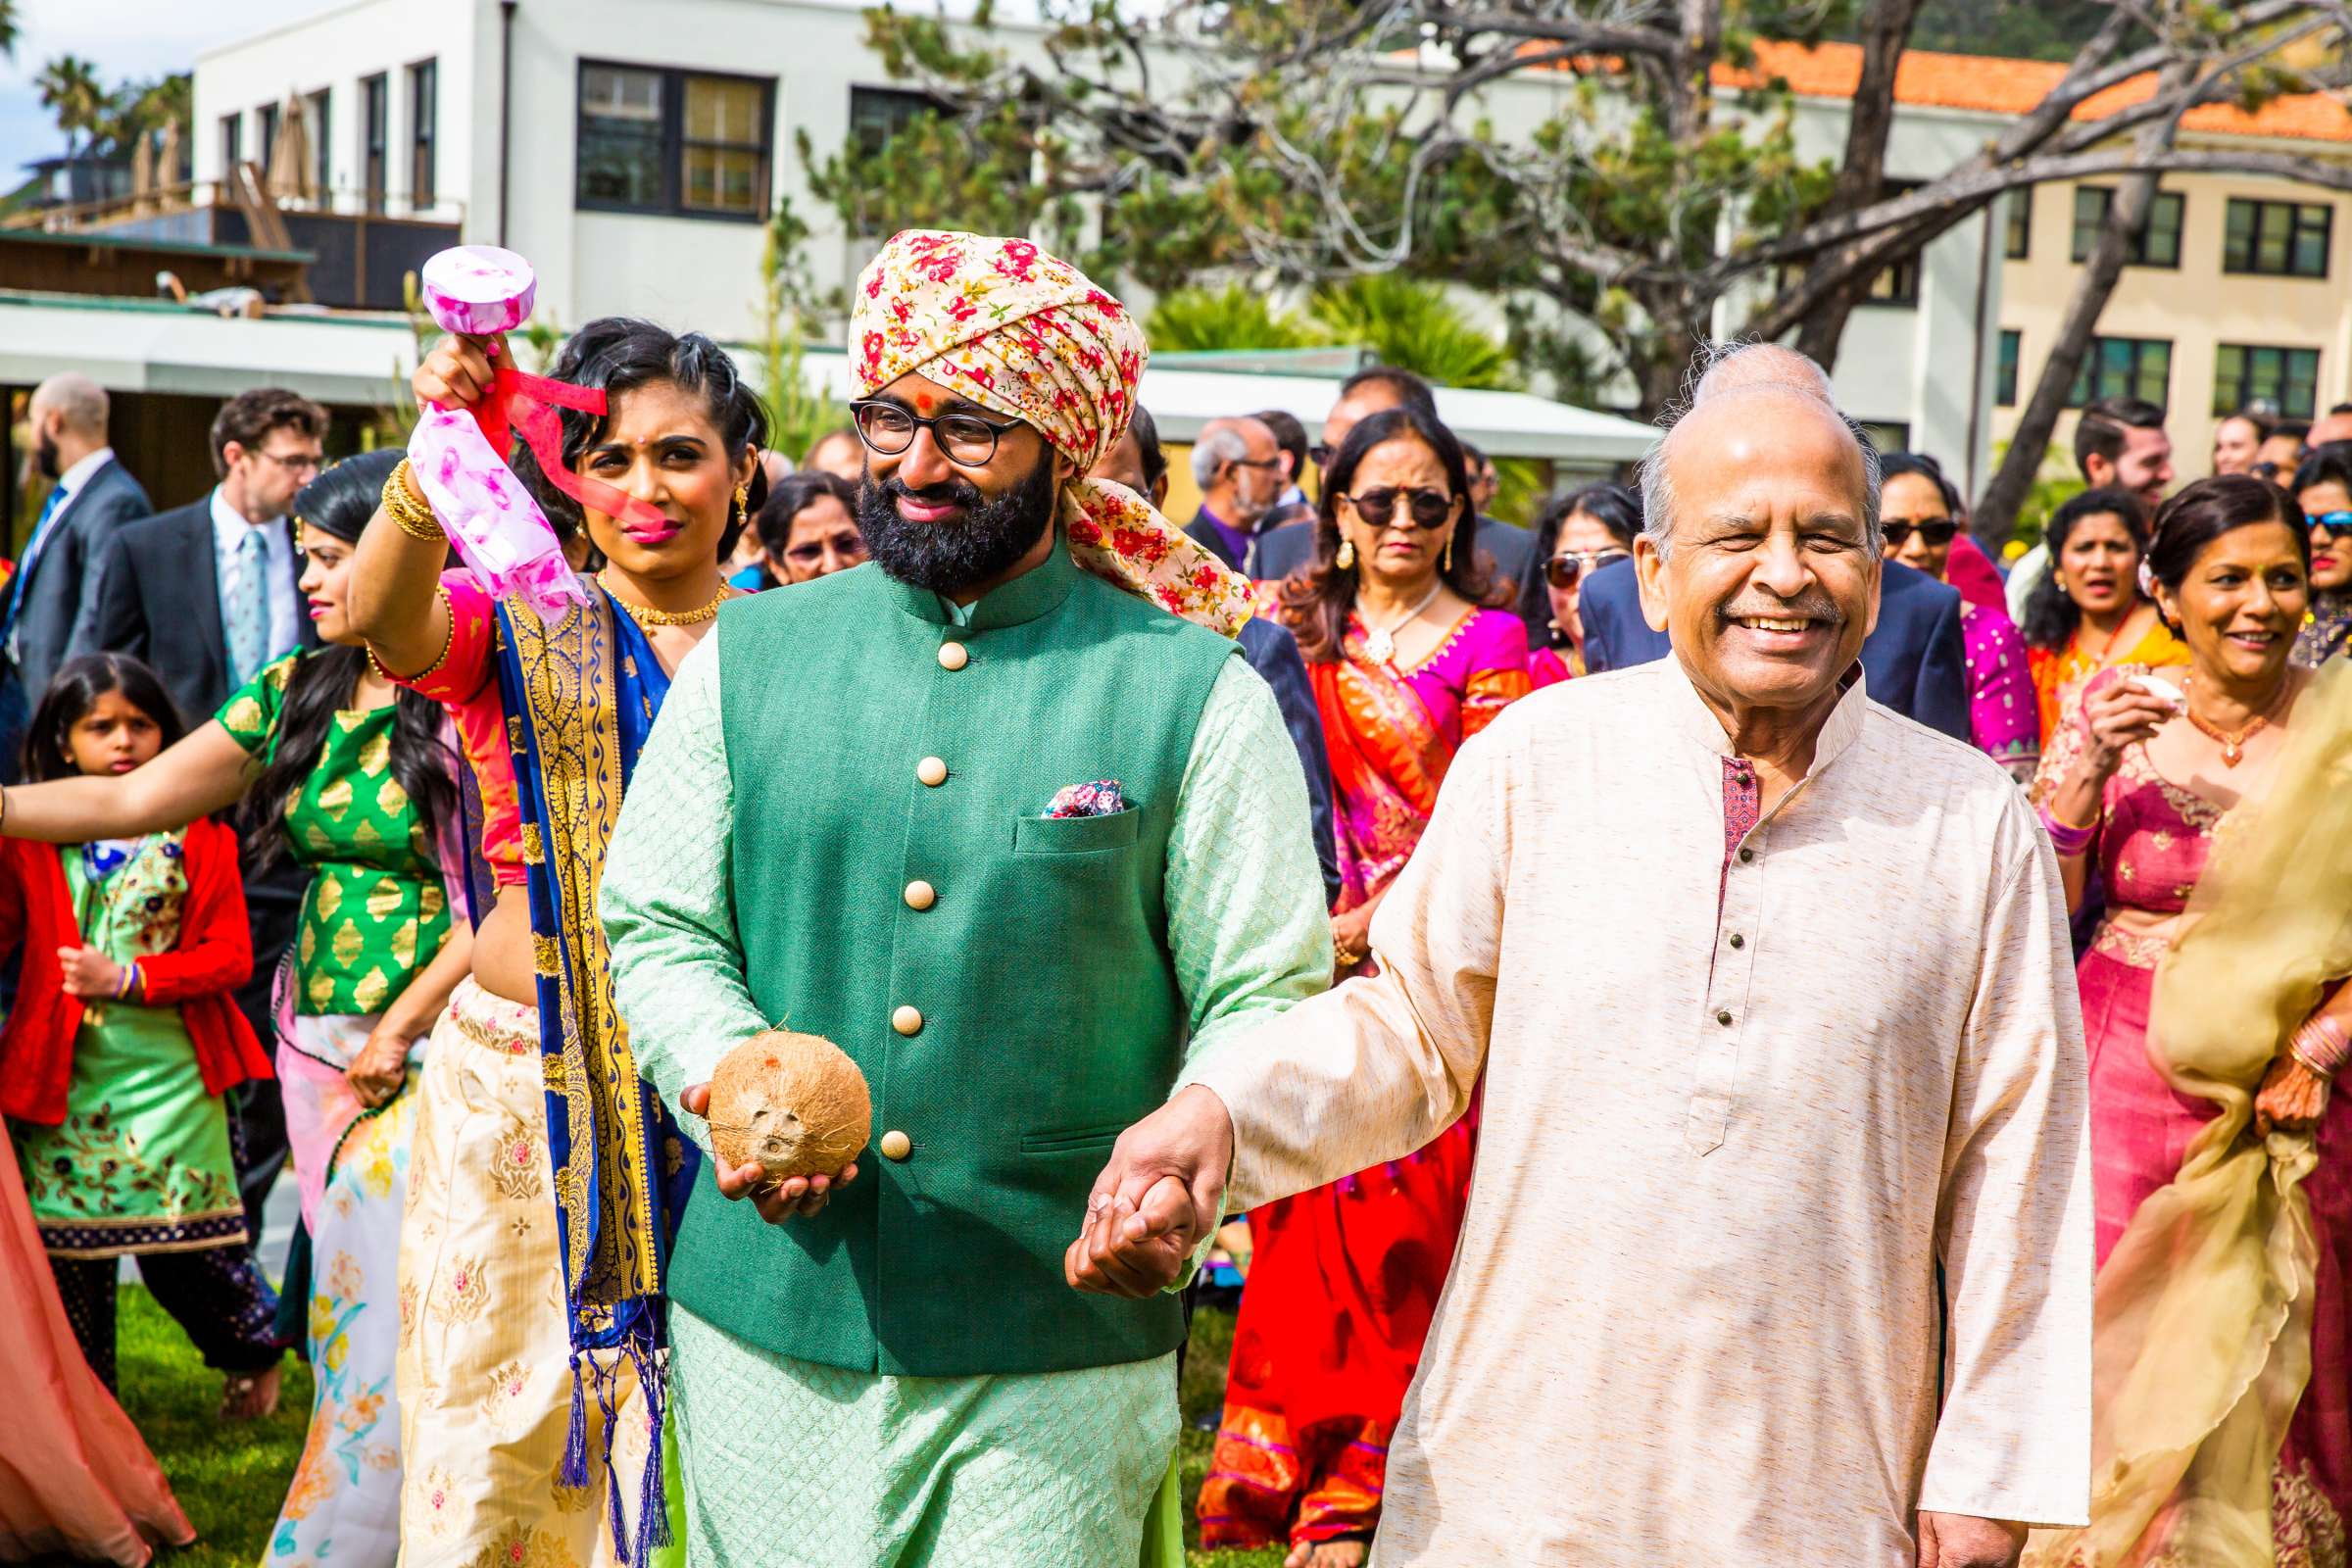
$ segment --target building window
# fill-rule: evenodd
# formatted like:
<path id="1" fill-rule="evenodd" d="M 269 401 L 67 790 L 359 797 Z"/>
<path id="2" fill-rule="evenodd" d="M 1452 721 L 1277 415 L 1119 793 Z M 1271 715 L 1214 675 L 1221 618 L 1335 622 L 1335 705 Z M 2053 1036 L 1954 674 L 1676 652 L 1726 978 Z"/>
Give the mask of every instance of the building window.
<path id="1" fill-rule="evenodd" d="M 851 90 L 849 140 L 855 153 L 867 157 L 876 156 L 892 137 L 922 116 L 948 113 L 948 106 L 928 93 L 902 89 L 853 86 Z"/>
<path id="2" fill-rule="evenodd" d="M 331 204 L 332 188 L 330 149 L 332 143 L 331 89 L 323 89 L 307 97 L 307 108 L 313 144 L 314 169 L 313 175 L 320 204 L 324 206 Z"/>
<path id="3" fill-rule="evenodd" d="M 413 211 L 427 209 L 437 204 L 437 61 L 428 60 L 409 67 L 408 74 L 411 120 L 411 154 L 410 204 Z"/>
<path id="4" fill-rule="evenodd" d="M 772 151 L 772 79 L 581 63 L 576 204 L 583 209 L 760 220 L 767 214 Z"/>
<path id="5" fill-rule="evenodd" d="M 1858 422 L 1875 449 L 1882 454 L 1910 451 L 1910 426 L 1908 422 L 1863 420 Z"/>
<path id="6" fill-rule="evenodd" d="M 2021 332 L 2017 329 L 2002 329 L 1999 334 L 1996 367 L 1995 405 L 2002 408 L 2014 407 L 2017 400 Z"/>
<path id="7" fill-rule="evenodd" d="M 388 82 L 385 74 L 378 74 L 363 79 L 363 182 L 366 210 L 372 215 L 384 212 L 388 152 Z"/>
<path id="8" fill-rule="evenodd" d="M 220 176 L 223 181 L 233 181 L 237 176 L 238 166 L 243 162 L 243 117 L 241 113 L 232 113 L 220 119 L 220 137 L 221 168 Z"/>
<path id="9" fill-rule="evenodd" d="M 2223 344 L 2217 347 L 2213 413 L 2222 417 L 2258 403 L 2285 418 L 2310 419 L 2316 416 L 2316 393 L 2320 353 L 2317 349 Z"/>
<path id="10" fill-rule="evenodd" d="M 280 118 L 280 107 L 272 103 L 256 110 L 257 125 L 258 163 L 266 180 L 269 176 L 278 133 Z"/>
<path id="11" fill-rule="evenodd" d="M 2032 186 L 2011 191 L 2008 202 L 2005 257 L 2012 260 L 2023 260 L 2029 257 L 2033 193 Z"/>
<path id="12" fill-rule="evenodd" d="M 2145 221 L 2127 252 L 2128 265 L 2174 269 L 2180 266 L 2180 241 L 2185 199 L 2178 192 L 2156 191 Z M 2078 263 L 2087 260 L 2096 244 L 2114 195 L 2111 188 L 2079 185 L 2075 192 L 2072 260 Z"/>
<path id="13" fill-rule="evenodd" d="M 2328 273 L 2332 211 L 2328 204 L 2259 201 L 2231 197 L 2226 211 L 2224 272 L 2321 278 Z"/>
<path id="14" fill-rule="evenodd" d="M 2168 404 L 2171 340 L 2093 337 L 2068 398 L 2068 407 L 2079 407 L 2100 398 L 2135 397 L 2165 408 Z"/>

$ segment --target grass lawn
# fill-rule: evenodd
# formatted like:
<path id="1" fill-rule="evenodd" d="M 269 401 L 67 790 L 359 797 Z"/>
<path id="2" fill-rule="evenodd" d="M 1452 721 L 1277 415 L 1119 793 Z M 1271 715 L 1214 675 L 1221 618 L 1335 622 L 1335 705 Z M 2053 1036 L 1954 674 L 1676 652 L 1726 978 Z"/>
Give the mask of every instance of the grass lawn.
<path id="1" fill-rule="evenodd" d="M 301 1448 L 313 1390 L 308 1366 L 288 1357 L 280 1410 L 271 1420 L 252 1425 L 222 1425 L 216 1417 L 220 1379 L 207 1368 L 179 1329 L 140 1287 L 122 1290 L 119 1355 L 123 1404 L 167 1472 L 179 1501 L 199 1532 L 199 1543 L 183 1552 L 162 1554 L 158 1563 L 173 1568 L 250 1568 L 259 1563 Z M 1214 1433 L 1196 1429 L 1195 1417 L 1219 1409 L 1233 1328 L 1231 1315 L 1206 1310 L 1196 1318 L 1184 1384 L 1183 1477 L 1188 1509 L 1206 1467 Z M 1191 1568 L 1279 1568 L 1280 1550 L 1195 1552 L 1190 1553 Z"/>

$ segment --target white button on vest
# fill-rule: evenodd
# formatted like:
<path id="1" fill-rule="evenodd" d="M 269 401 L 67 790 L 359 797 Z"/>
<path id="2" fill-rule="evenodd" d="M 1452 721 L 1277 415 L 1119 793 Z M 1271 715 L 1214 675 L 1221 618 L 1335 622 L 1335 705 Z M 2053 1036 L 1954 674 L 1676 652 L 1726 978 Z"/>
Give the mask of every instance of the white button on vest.
<path id="1" fill-rule="evenodd" d="M 942 667 L 951 672 L 962 670 L 970 661 L 968 651 L 962 643 L 951 641 L 942 644 L 938 652 L 938 661 Z"/>
<path id="2" fill-rule="evenodd" d="M 949 769 L 944 760 L 936 757 L 927 757 L 919 761 L 916 769 L 918 781 L 928 787 L 937 788 L 947 780 Z"/>
<path id="3" fill-rule="evenodd" d="M 893 1129 L 884 1133 L 877 1143 L 879 1152 L 894 1162 L 903 1162 L 909 1156 L 911 1150 L 910 1140 L 905 1132 Z"/>
<path id="4" fill-rule="evenodd" d="M 902 1005 L 895 1010 L 892 1019 L 893 1028 L 904 1036 L 912 1036 L 920 1030 L 924 1020 L 919 1010 L 910 1005 Z"/>
<path id="5" fill-rule="evenodd" d="M 905 901 L 908 907 L 917 911 L 926 910 L 936 902 L 936 891 L 930 883 L 919 879 L 909 883 L 905 890 Z"/>

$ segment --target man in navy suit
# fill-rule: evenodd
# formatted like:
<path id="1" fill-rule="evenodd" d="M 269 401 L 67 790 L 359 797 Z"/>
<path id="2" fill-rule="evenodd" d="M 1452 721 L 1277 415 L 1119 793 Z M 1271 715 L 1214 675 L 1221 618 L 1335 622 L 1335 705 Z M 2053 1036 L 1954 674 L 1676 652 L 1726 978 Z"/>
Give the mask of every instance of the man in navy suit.
<path id="1" fill-rule="evenodd" d="M 1894 561 L 1883 564 L 1878 618 L 1859 656 L 1871 699 L 1964 742 L 1971 738 L 1958 592 Z M 1602 568 L 1585 581 L 1578 608 L 1586 632 L 1586 663 L 1590 671 L 1636 665 L 1665 657 L 1672 647 L 1666 631 L 1650 623 L 1641 604 L 1637 563 L 1627 562 Z M 1797 352 L 1769 343 L 1740 346 L 1721 356 L 1691 389 L 1691 406 L 1740 387 L 1770 384 L 1794 387 L 1836 410 L 1830 379 L 1817 364 Z M 1650 470 L 1644 476 L 1644 534 L 1637 549 L 1657 553 L 1662 542 L 1662 476 Z M 1869 459 L 1874 520 L 1877 501 L 1876 453 L 1856 430 Z"/>
<path id="2" fill-rule="evenodd" d="M 143 488 L 116 457 L 108 439 L 110 410 L 107 392 L 87 376 L 69 372 L 53 376 L 36 387 L 27 408 L 35 468 L 52 483 L 33 533 L 8 588 L 0 615 L 0 647 L 5 653 L 5 672 L 0 674 L 0 774 L 13 780 L 20 741 L 31 710 L 72 648 L 78 630 L 85 633 L 96 610 L 98 581 L 108 543 L 122 526 L 153 511 Z"/>

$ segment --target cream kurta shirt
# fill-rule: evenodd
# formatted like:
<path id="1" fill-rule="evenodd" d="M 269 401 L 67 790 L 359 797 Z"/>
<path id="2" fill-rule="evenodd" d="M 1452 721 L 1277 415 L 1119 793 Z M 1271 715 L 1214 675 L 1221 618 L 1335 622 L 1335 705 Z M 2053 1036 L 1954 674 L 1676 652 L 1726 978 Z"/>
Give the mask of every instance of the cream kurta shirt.
<path id="1" fill-rule="evenodd" d="M 1230 1042 L 1191 1071 L 1232 1109 L 1238 1142 L 1229 1207 L 1250 1207 L 1406 1153 L 1460 1115 L 1483 1069 L 1487 1083 L 1480 1146 L 1463 1235 L 1389 1460 L 1377 1564 L 1914 1565 L 1916 1510 L 2073 1524 L 2087 1516 L 2092 1265 L 2083 1044 L 2056 860 L 2023 794 L 1980 753 L 1869 702 L 1858 678 L 1825 721 L 1811 776 L 1763 817 L 1725 865 L 1723 730 L 1674 658 L 1547 689 L 1513 706 L 1457 757 L 1425 838 L 1372 923 L 1382 977 L 1349 983 Z M 1951 1306 L 1945 1361 L 1938 1369 L 1938 1260 Z"/>

